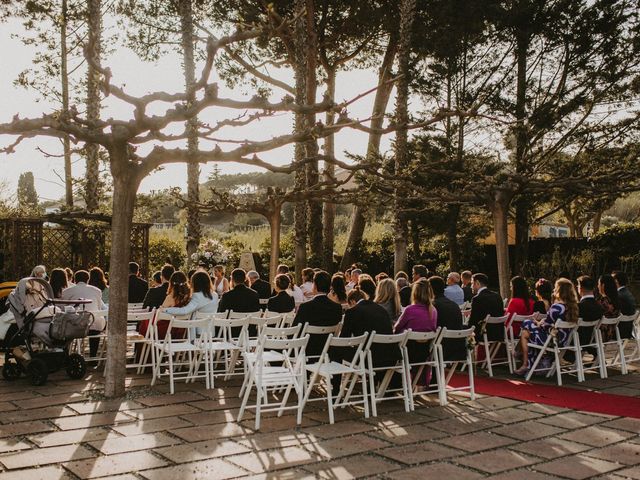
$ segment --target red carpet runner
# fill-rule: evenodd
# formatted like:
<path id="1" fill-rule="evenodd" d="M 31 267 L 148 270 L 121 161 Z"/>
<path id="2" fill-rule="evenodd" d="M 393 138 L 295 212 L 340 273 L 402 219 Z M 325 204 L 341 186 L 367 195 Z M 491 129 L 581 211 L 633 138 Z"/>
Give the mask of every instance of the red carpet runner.
<path id="1" fill-rule="evenodd" d="M 588 412 L 636 418 L 640 418 L 640 398 L 610 394 L 602 392 L 588 391 L 552 385 L 545 385 L 530 383 L 520 380 L 506 380 L 483 377 L 475 377 L 475 393 L 555 406 Z M 468 375 L 455 374 L 449 383 L 453 387 L 458 387 L 468 385 Z"/>

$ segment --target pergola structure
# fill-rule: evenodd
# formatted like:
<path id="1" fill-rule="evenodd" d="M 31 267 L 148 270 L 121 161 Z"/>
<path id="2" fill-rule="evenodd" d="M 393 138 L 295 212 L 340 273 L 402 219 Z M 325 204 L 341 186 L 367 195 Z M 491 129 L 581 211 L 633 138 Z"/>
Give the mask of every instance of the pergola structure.
<path id="1" fill-rule="evenodd" d="M 98 214 L 87 214 L 82 212 L 53 214 L 32 218 L 13 217 L 9 218 L 0 218 L 0 280 L 15 280 L 27 276 L 35 265 L 43 264 L 49 269 L 60 267 L 70 267 L 75 270 L 86 269 L 96 266 L 108 271 L 111 245 L 110 216 Z M 148 274 L 149 254 L 149 231 L 152 224 L 134 223 L 131 233 L 131 260 L 140 264 L 142 275 Z"/>

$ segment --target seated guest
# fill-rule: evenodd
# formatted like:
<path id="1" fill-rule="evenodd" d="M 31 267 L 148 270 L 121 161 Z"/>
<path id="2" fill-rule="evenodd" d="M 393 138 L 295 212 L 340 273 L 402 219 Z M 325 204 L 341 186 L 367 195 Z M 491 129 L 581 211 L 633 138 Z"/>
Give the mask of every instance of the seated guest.
<path id="1" fill-rule="evenodd" d="M 350 278 L 349 282 L 346 286 L 346 290 L 348 291 L 358 285 L 359 277 L 362 273 L 362 270 L 358 268 L 355 267 L 351 269 L 350 276 L 346 278 Z"/>
<path id="2" fill-rule="evenodd" d="M 358 278 L 358 285 L 359 289 L 363 291 L 368 297 L 372 302 L 375 297 L 376 289 L 376 285 L 371 276 L 367 274 L 361 274 Z"/>
<path id="3" fill-rule="evenodd" d="M 69 287 L 74 285 L 74 281 L 73 283 L 74 277 L 74 273 L 72 269 L 68 267 L 67 266 L 64 270 L 66 274 L 67 278 L 67 286 Z"/>
<path id="4" fill-rule="evenodd" d="M 292 273 L 288 273 L 287 275 L 290 281 L 289 290 L 288 292 L 294 299 L 295 304 L 298 305 L 305 301 L 304 293 L 298 285 L 296 285 L 294 277 Z"/>
<path id="5" fill-rule="evenodd" d="M 433 293 L 428 279 L 420 278 L 412 285 L 412 303 L 403 312 L 394 326 L 394 333 L 401 333 L 409 329 L 416 332 L 434 332 L 437 328 L 438 313 L 433 304 Z M 410 362 L 419 362 L 427 360 L 429 353 L 424 343 L 412 341 L 407 346 Z M 428 384 L 431 376 L 431 369 L 427 369 L 425 379 L 421 379 L 421 384 Z"/>
<path id="6" fill-rule="evenodd" d="M 281 264 L 277 267 L 276 275 L 281 274 L 288 274 L 289 272 L 289 268 L 287 265 Z"/>
<path id="7" fill-rule="evenodd" d="M 148 283 L 140 277 L 140 272 L 139 265 L 135 262 L 129 262 L 129 274 L 128 297 L 128 303 L 140 303 L 144 302 L 147 293 L 149 289 Z"/>
<path id="8" fill-rule="evenodd" d="M 257 292 L 246 286 L 246 274 L 243 269 L 237 268 L 232 271 L 231 276 L 231 289 L 222 295 L 218 305 L 218 312 L 224 312 L 230 310 L 234 312 L 249 313 L 258 312 L 260 309 L 259 297 Z"/>
<path id="9" fill-rule="evenodd" d="M 303 282 L 300 286 L 301 291 L 302 290 L 305 300 L 308 300 L 314 297 L 313 288 L 313 281 L 315 273 L 312 268 L 306 268 L 302 270 L 302 278 Z"/>
<path id="10" fill-rule="evenodd" d="M 390 323 L 393 325 L 398 319 L 402 311 L 399 294 L 398 294 L 394 280 L 387 278 L 383 278 L 378 284 L 376 288 L 375 298 L 374 301 L 385 309 L 389 316 Z"/>
<path id="11" fill-rule="evenodd" d="M 473 299 L 472 278 L 472 272 L 467 270 L 461 273 L 461 280 L 462 284 L 461 288 L 463 289 L 464 295 L 464 301 L 469 302 Z"/>
<path id="12" fill-rule="evenodd" d="M 627 288 L 628 280 L 626 273 L 619 271 L 615 271 L 612 275 L 617 287 L 620 313 L 624 315 L 634 315 L 636 312 L 636 301 L 631 291 Z M 633 322 L 622 322 L 619 326 L 620 334 L 622 338 L 631 338 L 633 331 Z"/>
<path id="13" fill-rule="evenodd" d="M 332 276 L 331 283 L 331 288 L 330 292 L 328 296 L 331 300 L 341 305 L 347 305 L 347 296 L 345 279 L 343 275 L 339 273 L 337 273 Z"/>
<path id="14" fill-rule="evenodd" d="M 411 287 L 409 284 L 408 279 L 400 277 L 396 279 L 396 287 L 398 291 L 400 298 L 402 308 L 403 307 L 407 307 L 411 302 Z"/>
<path id="15" fill-rule="evenodd" d="M 109 302 L 109 289 L 107 281 L 104 272 L 100 267 L 94 267 L 89 271 L 90 277 L 88 284 L 97 288 L 101 290 L 103 302 L 107 305 Z"/>
<path id="16" fill-rule="evenodd" d="M 310 300 L 300 305 L 294 320 L 293 325 L 301 325 L 308 324 L 314 326 L 333 326 L 338 324 L 342 319 L 342 307 L 328 298 L 328 294 L 330 289 L 331 278 L 328 273 L 324 271 L 320 271 L 313 276 L 313 291 L 314 297 Z M 315 357 L 321 355 L 327 336 L 325 335 L 312 335 L 305 350 L 307 355 Z"/>
<path id="17" fill-rule="evenodd" d="M 267 306 L 267 311 L 278 313 L 287 313 L 292 312 L 295 308 L 295 300 L 288 292 L 290 281 L 289 277 L 285 274 L 277 274 L 274 282 L 276 295 L 271 297 L 268 301 Z"/>
<path id="18" fill-rule="evenodd" d="M 174 315 L 188 315 L 195 312 L 206 313 L 213 313 L 217 312 L 218 300 L 218 295 L 213 289 L 213 284 L 208 272 L 198 271 L 191 276 L 191 297 L 188 303 L 181 307 L 175 306 L 166 308 L 164 312 Z"/>
<path id="19" fill-rule="evenodd" d="M 160 271 L 157 271 L 153 273 L 153 274 L 150 281 L 151 287 L 152 288 L 159 286 L 162 284 L 162 276 Z"/>
<path id="20" fill-rule="evenodd" d="M 359 301 L 367 298 L 367 295 L 356 286 L 347 294 L 347 302 L 348 308 L 353 308 Z"/>
<path id="21" fill-rule="evenodd" d="M 171 276 L 167 284 L 167 294 L 161 306 L 160 307 L 164 309 L 175 308 L 181 308 L 187 306 L 191 300 L 191 290 L 188 283 L 186 275 L 180 271 L 175 271 Z M 157 324 L 158 339 L 163 340 L 166 336 L 170 320 L 159 320 Z M 148 321 L 144 320 L 139 323 L 139 333 L 144 336 L 149 326 Z M 179 338 L 184 335 L 184 329 L 171 329 L 172 337 Z"/>
<path id="22" fill-rule="evenodd" d="M 384 279 L 389 278 L 388 274 L 387 274 L 384 272 L 380 272 L 377 276 L 376 274 L 375 280 L 376 284 L 378 284 Z"/>
<path id="23" fill-rule="evenodd" d="M 52 288 L 54 294 L 53 299 L 60 299 L 62 295 L 63 290 L 68 288 L 66 271 L 60 268 L 57 268 L 52 270 L 50 275 L 49 282 Z"/>
<path id="24" fill-rule="evenodd" d="M 149 289 L 144 299 L 143 307 L 150 310 L 162 306 L 166 298 L 169 287 L 169 282 L 176 268 L 169 264 L 165 264 L 161 270 L 162 283 L 160 286 Z"/>
<path id="25" fill-rule="evenodd" d="M 511 289 L 511 297 L 504 313 L 510 314 L 510 319 L 515 315 L 520 315 L 524 316 L 533 314 L 534 302 L 531 298 L 526 280 L 520 276 L 516 276 L 511 279 L 510 285 Z M 520 332 L 520 323 L 518 322 L 513 324 L 513 331 L 514 337 L 518 337 Z"/>
<path id="26" fill-rule="evenodd" d="M 619 300 L 617 287 L 615 281 L 612 276 L 608 274 L 604 274 L 599 277 L 598 284 L 598 289 L 599 295 L 597 299 L 604 312 L 604 317 L 609 318 L 615 318 L 620 315 Z"/>
<path id="27" fill-rule="evenodd" d="M 465 302 L 464 297 L 464 291 L 460 286 L 461 276 L 456 272 L 451 272 L 447 277 L 447 286 L 444 295 L 449 299 L 458 305 L 461 305 Z"/>
<path id="28" fill-rule="evenodd" d="M 44 265 L 38 265 L 33 268 L 33 269 L 30 276 L 32 277 L 44 279 L 46 280 L 47 279 L 47 275 L 46 268 Z"/>
<path id="29" fill-rule="evenodd" d="M 260 299 L 269 299 L 271 295 L 271 288 L 270 284 L 266 281 L 261 279 L 259 273 L 254 270 L 250 270 L 247 274 L 250 284 L 250 288 L 254 290 L 258 293 Z"/>
<path id="30" fill-rule="evenodd" d="M 494 317 L 499 317 L 504 315 L 504 305 L 503 300 L 499 294 L 488 289 L 488 277 L 482 273 L 477 273 L 472 276 L 472 283 L 475 294 L 471 303 L 471 311 L 468 323 L 470 327 L 475 327 L 476 338 L 482 339 L 482 326 L 487 315 Z M 490 325 L 487 333 L 490 339 L 500 339 L 504 337 L 502 325 Z"/>
<path id="31" fill-rule="evenodd" d="M 521 375 L 525 375 L 532 367 L 539 352 L 537 349 L 529 350 L 528 343 L 534 343 L 537 345 L 544 345 L 555 323 L 560 320 L 572 323 L 577 323 L 579 316 L 579 308 L 575 289 L 571 281 L 564 278 L 559 278 L 556 282 L 553 294 L 554 303 L 550 307 L 546 317 L 542 320 L 526 320 L 523 322 L 520 343 L 523 354 L 523 366 L 514 373 Z M 569 332 L 565 329 L 558 329 L 556 336 L 559 347 L 565 346 L 569 336 Z"/>
<path id="32" fill-rule="evenodd" d="M 229 282 L 225 276 L 225 267 L 221 265 L 217 265 L 213 267 L 214 285 L 214 289 L 220 299 L 224 293 L 228 292 L 230 288 Z"/>
<path id="33" fill-rule="evenodd" d="M 445 327 L 449 330 L 459 330 L 463 329 L 463 316 L 459 306 L 445 296 L 445 282 L 441 277 L 433 276 L 428 279 L 433 292 L 434 298 L 433 305 L 437 312 L 437 327 Z M 466 360 L 466 339 L 445 339 L 442 344 L 444 359 L 447 361 L 460 360 Z"/>
<path id="34" fill-rule="evenodd" d="M 75 285 L 62 291 L 61 300 L 68 300 L 89 299 L 91 303 L 78 308 L 91 312 L 106 310 L 107 308 L 102 299 L 102 292 L 98 288 L 88 285 L 90 276 L 88 271 L 80 270 L 75 273 Z M 104 317 L 95 317 L 94 322 L 90 325 L 89 335 L 99 335 L 106 327 L 106 323 Z M 90 352 L 90 356 L 94 358 L 97 354 L 100 338 L 91 338 L 89 342 Z"/>
<path id="35" fill-rule="evenodd" d="M 536 313 L 546 314 L 548 311 L 552 303 L 552 285 L 548 280 L 544 279 L 539 279 L 535 285 L 535 295 L 537 300 L 535 301 L 533 310 Z"/>
<path id="36" fill-rule="evenodd" d="M 579 313 L 579 317 L 586 322 L 591 322 L 601 319 L 604 313 L 603 309 L 596 299 L 594 294 L 595 288 L 595 281 L 590 277 L 585 275 L 577 278 L 578 295 L 581 297 L 578 305 Z M 579 338 L 581 345 L 585 345 L 592 343 L 593 331 L 593 327 L 579 327 L 578 332 Z M 593 347 L 588 347 L 583 349 L 592 355 L 595 361 L 598 354 L 597 349 Z M 567 351 L 563 358 L 568 361 L 575 361 L 575 356 L 572 351 Z"/>
<path id="37" fill-rule="evenodd" d="M 423 265 L 419 264 L 418 265 L 414 265 L 412 269 L 412 281 L 415 282 L 419 280 L 420 278 L 424 278 L 426 279 L 430 276 L 427 267 Z"/>

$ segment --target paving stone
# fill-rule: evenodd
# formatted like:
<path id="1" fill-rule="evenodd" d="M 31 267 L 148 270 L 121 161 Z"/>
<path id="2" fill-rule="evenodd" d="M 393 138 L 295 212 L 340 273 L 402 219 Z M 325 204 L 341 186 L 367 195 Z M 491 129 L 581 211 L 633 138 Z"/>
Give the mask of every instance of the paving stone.
<path id="1" fill-rule="evenodd" d="M 7 454 L 0 456 L 0 462 L 8 469 L 14 469 L 59 463 L 71 460 L 76 460 L 93 457 L 95 454 L 84 447 L 77 445 L 61 446 L 38 449 L 36 454 L 35 451 L 25 451 L 18 453 Z"/>
<path id="2" fill-rule="evenodd" d="M 394 426 L 389 428 L 382 428 L 370 434 L 376 437 L 382 439 L 397 445 L 401 445 L 432 440 L 444 437 L 446 434 L 440 431 L 431 429 L 430 426 L 424 424 L 420 425 Z"/>
<path id="3" fill-rule="evenodd" d="M 350 421 L 361 421 L 365 418 L 363 412 L 357 411 L 353 408 L 346 408 L 334 411 L 334 416 L 335 422 Z M 328 412 L 326 409 L 322 409 L 314 411 L 307 412 L 307 406 L 305 406 L 304 417 L 324 423 L 328 423 L 329 419 Z"/>
<path id="4" fill-rule="evenodd" d="M 597 424 L 607 421 L 607 418 L 594 414 L 587 414 L 574 411 L 570 411 L 556 415 L 546 417 L 539 420 L 542 423 L 566 429 L 575 429 Z"/>
<path id="5" fill-rule="evenodd" d="M 529 470 L 525 469 L 519 469 L 495 475 L 490 476 L 491 480 L 520 480 L 524 479 L 529 480 L 558 480 L 558 477 L 543 473 Z"/>
<path id="6" fill-rule="evenodd" d="M 326 424 L 304 429 L 306 433 L 322 438 L 331 438 L 341 436 L 349 435 L 371 431 L 376 428 L 372 425 L 364 422 L 351 420 L 351 421 L 337 422 L 333 424 Z"/>
<path id="7" fill-rule="evenodd" d="M 143 470 L 164 466 L 167 462 L 145 451 L 143 451 L 98 457 L 90 460 L 84 460 L 66 463 L 63 465 L 69 470 L 82 479 L 101 477 L 133 472 L 139 472 Z"/>
<path id="8" fill-rule="evenodd" d="M 242 402 L 239 397 L 230 397 L 226 398 L 214 399 L 208 400 L 204 400 L 195 402 L 191 402 L 187 404 L 200 410 L 206 410 L 235 409 L 239 408 Z"/>
<path id="9" fill-rule="evenodd" d="M 4 401 L 0 402 L 0 412 L 6 412 L 14 410 L 17 410 L 17 406 L 7 401 Z"/>
<path id="10" fill-rule="evenodd" d="M 353 454 L 370 452 L 384 448 L 389 446 L 389 443 L 369 436 L 364 434 L 359 434 L 351 436 L 335 438 L 318 442 L 309 442 L 305 443 L 305 448 L 315 454 L 326 459 L 334 459 Z"/>
<path id="11" fill-rule="evenodd" d="M 533 445 L 528 442 L 524 443 L 520 442 L 508 448 L 519 451 L 525 454 L 532 453 L 540 457 L 547 459 L 553 459 L 569 455 L 583 452 L 592 448 L 586 445 L 573 442 L 566 439 L 562 439 L 554 437 L 536 440 Z"/>
<path id="12" fill-rule="evenodd" d="M 519 407 L 513 407 L 479 413 L 478 417 L 484 418 L 498 423 L 507 424 L 515 423 L 528 420 L 532 420 L 541 417 L 543 414 L 523 409 Z"/>
<path id="13" fill-rule="evenodd" d="M 486 397 L 466 402 L 466 405 L 471 406 L 478 406 L 487 410 L 494 410 L 512 407 L 517 407 L 523 405 L 523 402 L 516 400 L 506 398 L 496 397 Z"/>
<path id="14" fill-rule="evenodd" d="M 15 439 L 9 438 L 11 439 L 0 439 L 0 453 L 4 453 L 17 451 L 24 450 L 32 448 L 32 445 Z"/>
<path id="15" fill-rule="evenodd" d="M 115 431 L 126 436 L 133 436 L 148 433 L 153 433 L 159 431 L 184 428 L 192 426 L 191 423 L 183 419 L 175 417 L 167 417 L 150 420 L 140 421 L 129 423 L 110 427 Z"/>
<path id="16" fill-rule="evenodd" d="M 622 477 L 623 478 L 628 478 L 636 480 L 640 480 L 640 466 L 634 466 L 636 467 L 626 468 L 625 469 L 616 471 L 616 474 Z"/>
<path id="17" fill-rule="evenodd" d="M 521 453 L 505 449 L 499 449 L 475 454 L 455 459 L 457 463 L 479 470 L 489 473 L 498 473 L 512 469 L 530 465 L 539 461 L 530 455 L 526 455 Z"/>
<path id="18" fill-rule="evenodd" d="M 457 456 L 463 453 L 459 450 L 454 449 L 431 442 L 415 445 L 406 445 L 384 449 L 378 452 L 378 454 L 404 464 L 411 465 Z"/>
<path id="19" fill-rule="evenodd" d="M 210 479 L 223 480 L 238 477 L 246 474 L 246 471 L 237 466 L 225 461 L 221 459 L 213 459 L 204 461 L 157 469 L 148 470 L 140 473 L 144 478 L 151 480 L 189 480 Z"/>
<path id="20" fill-rule="evenodd" d="M 40 467 L 22 470 L 13 470 L 9 472 L 0 472 L 0 480 L 67 480 L 72 478 L 72 476 L 60 466 L 47 466 L 45 467 Z"/>
<path id="21" fill-rule="evenodd" d="M 636 434 L 640 433 L 640 419 L 632 418 L 620 418 L 601 424 L 604 426 L 620 430 L 624 430 Z"/>
<path id="22" fill-rule="evenodd" d="M 85 428 L 110 425 L 121 423 L 129 423 L 135 421 L 134 419 L 123 413 L 119 412 L 113 412 L 109 413 L 101 413 L 90 415 L 80 415 L 62 418 L 54 418 L 53 423 L 63 430 L 73 430 L 81 428 Z"/>
<path id="23" fill-rule="evenodd" d="M 212 410 L 208 411 L 200 411 L 195 413 L 180 415 L 180 418 L 186 420 L 192 424 L 200 426 L 203 425 L 209 425 L 221 423 L 235 422 L 238 412 L 237 410 Z"/>
<path id="24" fill-rule="evenodd" d="M 77 413 L 65 406 L 55 406 L 53 407 L 49 407 L 26 410 L 16 410 L 2 414 L 2 422 L 6 424 L 9 423 L 48 419 L 71 416 Z"/>
<path id="25" fill-rule="evenodd" d="M 481 474 L 459 466 L 446 463 L 432 463 L 430 464 L 418 466 L 393 472 L 386 476 L 394 480 L 414 480 L 437 479 L 472 480 L 482 477 Z"/>
<path id="26" fill-rule="evenodd" d="M 295 415 L 288 415 L 280 417 L 274 416 L 265 418 L 261 418 L 260 431 L 263 432 L 274 432 L 286 430 L 291 430 L 297 428 L 305 428 L 319 425 L 319 422 L 303 417 L 301 425 L 297 425 L 297 419 Z M 255 418 L 247 419 L 240 422 L 240 425 L 247 428 L 253 428 L 255 424 Z"/>
<path id="27" fill-rule="evenodd" d="M 74 403 L 68 406 L 79 414 L 90 414 L 117 411 L 126 411 L 135 409 L 144 408 L 144 406 L 134 401 L 108 400 L 107 401 L 91 402 Z"/>
<path id="28" fill-rule="evenodd" d="M 499 424 L 493 421 L 482 418 L 472 415 L 462 415 L 462 416 L 441 420 L 429 423 L 429 427 L 436 429 L 451 435 L 465 434 L 498 426 Z"/>
<path id="29" fill-rule="evenodd" d="M 488 432 L 476 432 L 468 434 L 441 438 L 436 441 L 445 445 L 473 453 L 485 450 L 497 448 L 506 446 L 516 444 L 516 440 L 508 438 Z"/>
<path id="30" fill-rule="evenodd" d="M 302 432 L 291 431 L 289 432 L 263 433 L 259 433 L 241 437 L 234 438 L 234 441 L 241 444 L 254 451 L 288 447 L 289 446 L 296 446 L 306 444 L 312 442 L 318 442 L 318 438 L 312 435 Z M 331 440 L 324 440 L 321 444 L 325 445 Z"/>
<path id="31" fill-rule="evenodd" d="M 49 395 L 31 399 L 21 400 L 19 403 L 21 409 L 28 409 L 39 408 L 58 405 L 65 405 L 77 402 L 82 402 L 87 400 L 85 395 L 77 393 L 73 393 L 69 394 Z"/>
<path id="32" fill-rule="evenodd" d="M 205 426 L 200 426 L 183 428 L 169 431 L 170 433 L 179 437 L 188 442 L 194 442 L 224 437 L 232 437 L 246 435 L 253 432 L 252 431 L 235 423 L 230 423 L 228 424 L 224 424 Z"/>
<path id="33" fill-rule="evenodd" d="M 631 466 L 636 465 L 640 465 L 640 445 L 628 442 L 623 442 L 587 452 L 586 455 L 608 461 L 620 463 Z"/>
<path id="34" fill-rule="evenodd" d="M 431 420 L 427 417 L 420 415 L 416 415 L 415 412 L 401 412 L 393 414 L 377 417 L 373 417 L 366 419 L 362 419 L 365 423 L 370 423 L 379 428 L 388 428 L 396 426 L 411 425 L 416 425 L 422 423 L 430 422 Z"/>
<path id="35" fill-rule="evenodd" d="M 144 397 L 138 398 L 136 401 L 141 404 L 148 407 L 161 406 L 198 401 L 206 398 L 195 392 L 183 392 L 172 395 L 168 394 Z"/>
<path id="36" fill-rule="evenodd" d="M 579 454 L 572 456 L 566 456 L 550 462 L 541 464 L 534 466 L 535 470 L 576 480 L 580 480 L 589 478 L 619 469 L 622 465 Z"/>
<path id="37" fill-rule="evenodd" d="M 109 455 L 120 453 L 131 452 L 141 450 L 155 449 L 170 445 L 175 445 L 182 442 L 180 440 L 163 433 L 157 432 L 156 433 L 144 434 L 136 436 L 111 438 L 95 441 L 88 443 L 93 447 L 103 453 Z"/>
<path id="38" fill-rule="evenodd" d="M 245 453 L 251 451 L 248 447 L 230 440 L 216 439 L 185 444 L 175 445 L 170 447 L 155 449 L 155 452 L 176 463 L 185 463 Z"/>
<path id="39" fill-rule="evenodd" d="M 321 458 L 300 447 L 287 447 L 282 449 L 267 451 L 253 452 L 245 454 L 227 457 L 227 460 L 253 473 L 259 473 L 282 469 L 286 469 L 305 464 L 319 461 Z"/>
<path id="40" fill-rule="evenodd" d="M 28 437 L 30 441 L 41 447 L 45 447 L 65 445 L 104 439 L 110 437 L 108 436 L 118 437 L 118 435 L 104 428 L 98 427 L 74 430 L 59 432 L 53 432 L 35 435 Z"/>
<path id="41" fill-rule="evenodd" d="M 619 442 L 633 436 L 632 433 L 624 431 L 607 428 L 601 425 L 597 425 L 569 432 L 560 436 L 561 439 L 565 439 L 595 447 L 600 447 Z"/>
<path id="42" fill-rule="evenodd" d="M 43 396 L 34 392 L 27 390 L 19 390 L 17 391 L 4 391 L 0 392 L 0 398 L 7 402 L 26 399 L 39 398 L 44 398 Z"/>
<path id="43" fill-rule="evenodd" d="M 2 438 L 19 435 L 23 435 L 40 432 L 45 432 L 54 430 L 54 426 L 41 421 L 26 421 L 28 422 L 23 422 L 5 425 L 0 425 L 0 438 Z"/>
<path id="44" fill-rule="evenodd" d="M 507 425 L 497 428 L 491 429 L 492 432 L 522 441 L 527 441 L 549 436 L 560 434 L 565 431 L 565 430 L 537 421 L 528 421 L 526 422 L 511 425 Z"/>
<path id="45" fill-rule="evenodd" d="M 612 394 L 616 395 L 636 397 L 640 394 L 640 389 L 629 386 L 622 386 L 618 387 L 610 388 L 603 390 L 606 394 Z"/>
<path id="46" fill-rule="evenodd" d="M 397 470 L 401 467 L 396 464 L 374 456 L 359 455 L 349 458 L 348 463 L 341 459 L 335 461 L 305 466 L 304 469 L 316 475 L 317 478 L 336 480 L 345 480 L 359 478 L 376 475 L 380 475 L 387 472 Z"/>
<path id="47" fill-rule="evenodd" d="M 562 407 L 547 405 L 536 403 L 526 403 L 521 406 L 521 408 L 546 415 L 558 414 L 559 413 L 572 411 L 572 410 Z"/>
<path id="48" fill-rule="evenodd" d="M 177 404 L 173 405 L 170 405 L 154 407 L 149 407 L 125 412 L 130 416 L 140 420 L 145 420 L 157 418 L 179 416 L 184 414 L 194 413 L 200 411 L 196 408 L 186 404 Z"/>
<path id="49" fill-rule="evenodd" d="M 266 473 L 250 475 L 242 478 L 242 480 L 273 480 L 277 477 L 277 480 L 316 480 L 317 476 L 301 470 L 295 469 L 289 470 L 279 470 L 276 474 L 270 473 Z"/>

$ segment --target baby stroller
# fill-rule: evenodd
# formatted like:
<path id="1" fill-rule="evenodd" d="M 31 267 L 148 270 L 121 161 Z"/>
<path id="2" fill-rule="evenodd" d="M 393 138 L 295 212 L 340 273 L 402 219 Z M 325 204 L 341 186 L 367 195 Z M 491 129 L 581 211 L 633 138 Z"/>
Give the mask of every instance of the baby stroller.
<path id="1" fill-rule="evenodd" d="M 91 300 L 79 300 L 65 301 L 53 298 L 53 292 L 48 282 L 39 278 L 25 278 L 20 280 L 8 299 L 9 307 L 15 318 L 16 324 L 7 334 L 0 344 L 0 348 L 4 353 L 5 357 L 2 373 L 5 380 L 16 380 L 24 372 L 29 373 L 33 385 L 44 385 L 49 374 L 65 367 L 68 377 L 75 379 L 83 378 L 86 372 L 86 364 L 83 356 L 77 353 L 69 354 L 69 346 L 74 339 L 86 336 L 93 320 L 93 314 L 83 311 L 76 312 L 74 306 L 89 304 Z"/>

